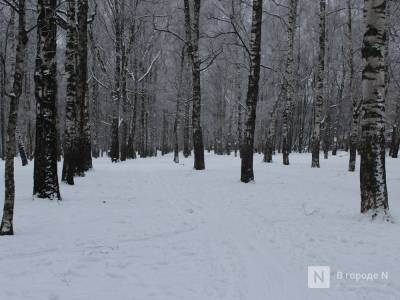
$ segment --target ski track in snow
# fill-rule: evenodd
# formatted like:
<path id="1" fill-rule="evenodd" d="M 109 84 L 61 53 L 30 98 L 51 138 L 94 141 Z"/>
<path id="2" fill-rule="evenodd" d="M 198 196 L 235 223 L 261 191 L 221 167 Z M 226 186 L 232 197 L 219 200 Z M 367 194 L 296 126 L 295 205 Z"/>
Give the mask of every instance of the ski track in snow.
<path id="1" fill-rule="evenodd" d="M 291 166 L 283 166 L 279 155 L 272 164 L 262 164 L 261 156 L 255 155 L 255 184 L 243 184 L 239 182 L 240 160 L 234 157 L 206 155 L 206 171 L 192 170 L 192 158 L 182 159 L 179 165 L 173 164 L 171 155 L 112 164 L 107 158 L 94 160 L 95 169 L 82 178 L 77 178 L 73 187 L 61 183 L 62 203 L 31 198 L 33 163 L 23 169 L 16 160 L 16 180 L 15 237 L 0 237 L 0 300 L 109 300 L 207 300 L 324 299 L 400 299 L 400 203 L 400 160 L 387 158 L 387 172 L 390 209 L 396 223 L 372 222 L 358 214 L 360 204 L 358 172 L 347 173 L 347 154 L 341 153 L 336 157 L 321 161 L 321 169 L 310 169 L 311 155 L 291 154 Z M 331 289 L 307 289 L 307 265 L 329 265 L 333 276 L 338 272 L 389 272 L 389 280 L 364 281 L 331 279 Z M 0 162 L 1 181 L 4 181 L 4 163 Z M 0 193 L 5 193 L 3 184 Z"/>

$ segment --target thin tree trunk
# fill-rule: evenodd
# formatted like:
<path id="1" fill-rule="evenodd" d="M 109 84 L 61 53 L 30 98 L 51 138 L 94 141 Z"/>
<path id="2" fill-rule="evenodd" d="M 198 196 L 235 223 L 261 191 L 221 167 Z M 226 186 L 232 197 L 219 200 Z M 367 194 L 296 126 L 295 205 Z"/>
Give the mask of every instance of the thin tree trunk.
<path id="1" fill-rule="evenodd" d="M 238 111 L 237 130 L 237 138 L 235 152 L 235 157 L 238 150 L 239 152 L 240 159 L 242 157 L 241 153 L 243 140 L 243 130 L 242 125 L 243 125 L 242 121 L 243 117 L 243 105 L 241 102 L 241 86 L 240 77 L 238 77 L 237 87 L 237 91 L 238 105 L 237 103 Z"/>
<path id="2" fill-rule="evenodd" d="M 361 153 L 360 176 L 361 200 L 361 213 L 370 213 L 373 219 L 378 215 L 388 216 L 388 196 L 386 184 L 385 153 L 385 62 L 384 55 L 385 33 L 386 0 L 365 0 L 364 15 L 365 29 L 363 41 L 362 56 L 365 64 L 362 75 L 363 83 L 363 113 L 361 121 Z"/>
<path id="3" fill-rule="evenodd" d="M 114 86 L 112 94 L 113 104 L 112 124 L 111 129 L 111 149 L 110 154 L 112 162 L 118 162 L 120 157 L 119 140 L 119 117 L 121 93 L 121 58 L 123 29 L 122 27 L 123 1 L 115 0 L 114 3 L 114 11 L 115 34 L 116 38 L 115 43 L 115 69 Z"/>
<path id="4" fill-rule="evenodd" d="M 186 158 L 190 156 L 191 155 L 190 142 L 190 105 L 188 101 L 186 101 L 186 102 L 184 105 L 185 111 L 184 118 L 183 141 L 184 139 L 183 156 Z"/>
<path id="5" fill-rule="evenodd" d="M 6 104 L 5 106 L 6 98 L 5 96 L 6 92 L 6 66 L 5 61 L 6 63 L 5 57 L 2 61 L 2 64 L 0 78 L 0 135 L 1 133 L 0 141 L 1 151 L 0 155 L 1 159 L 5 160 L 5 134 L 6 136 L 5 129 L 5 110 Z"/>
<path id="6" fill-rule="evenodd" d="M 390 79 L 391 77 L 389 72 L 390 60 L 389 62 L 390 39 L 390 9 L 390 0 L 387 3 L 386 15 L 385 34 L 385 56 L 386 60 L 385 65 L 385 99 L 387 99 L 389 89 L 389 85 L 391 81 Z M 400 121 L 400 99 L 397 99 L 395 110 L 395 118 L 394 123 L 392 129 L 392 136 L 389 155 L 393 158 L 398 158 L 399 147 L 400 141 L 399 131 Z M 400 86 L 397 84 L 398 88 Z"/>
<path id="7" fill-rule="evenodd" d="M 323 145 L 324 159 L 328 159 L 330 147 L 331 147 L 331 139 L 332 141 L 331 134 L 331 122 L 330 111 L 327 111 L 327 114 L 324 121 L 324 130 Z"/>
<path id="8" fill-rule="evenodd" d="M 176 163 L 179 163 L 179 136 L 181 120 L 181 106 L 182 102 L 183 78 L 183 74 L 185 63 L 185 47 L 182 48 L 180 69 L 178 75 L 178 88 L 177 90 L 176 109 L 174 125 L 174 160 L 172 160 Z"/>
<path id="9" fill-rule="evenodd" d="M 201 92 L 200 63 L 201 65 L 199 54 L 199 28 L 200 16 L 201 0 L 193 0 L 194 3 L 193 8 L 193 19 L 191 15 L 190 10 L 189 0 L 184 0 L 185 22 L 186 39 L 188 54 L 190 58 L 192 66 L 192 81 L 193 97 L 192 101 L 193 105 L 192 114 L 192 121 L 194 157 L 194 170 L 201 170 L 205 169 L 203 135 L 201 125 Z"/>
<path id="10" fill-rule="evenodd" d="M 399 134 L 399 130 L 397 124 L 393 125 L 392 137 L 390 149 L 390 156 L 393 158 L 398 158 L 399 147 L 400 139 Z"/>
<path id="11" fill-rule="evenodd" d="M 0 227 L 0 235 L 14 235 L 13 226 L 14 205 L 15 195 L 14 168 L 14 162 L 16 139 L 16 133 L 18 118 L 18 112 L 19 100 L 22 93 L 22 85 L 25 69 L 25 57 L 26 47 L 28 40 L 26 29 L 25 12 L 25 0 L 19 0 L 18 3 L 19 18 L 18 35 L 18 39 L 16 51 L 16 61 L 14 75 L 14 80 L 12 90 L 10 94 L 10 107 L 7 132 L 6 160 L 5 165 L 5 197 L 2 221 Z"/>
<path id="12" fill-rule="evenodd" d="M 251 33 L 249 50 L 250 52 L 250 69 L 248 81 L 248 88 L 246 102 L 247 109 L 246 114 L 246 121 L 244 131 L 244 136 L 242 150 L 241 173 L 241 181 L 247 183 L 254 180 L 253 161 L 254 138 L 257 102 L 259 91 L 260 65 L 261 57 L 260 53 L 261 47 L 262 16 L 262 0 L 253 0 Z"/>
<path id="13" fill-rule="evenodd" d="M 77 131 L 76 90 L 77 86 L 76 65 L 77 34 L 76 29 L 76 4 L 75 0 L 67 0 L 67 15 L 68 21 L 66 41 L 65 62 L 65 70 L 67 82 L 66 93 L 66 108 L 65 123 L 64 146 L 64 157 L 62 175 L 62 181 L 66 182 L 67 184 L 74 185 L 74 176 L 76 172 L 76 164 L 78 159 L 77 142 Z"/>
<path id="14" fill-rule="evenodd" d="M 163 117 L 162 134 L 161 151 L 162 153 L 160 154 L 164 155 L 168 153 L 169 152 L 168 147 L 168 123 L 167 116 L 168 112 L 167 110 L 163 110 Z"/>
<path id="15" fill-rule="evenodd" d="M 99 130 L 98 126 L 99 116 L 99 103 L 98 99 L 99 95 L 99 85 L 96 79 L 92 79 L 91 84 L 91 113 L 92 135 L 92 155 L 94 158 L 98 158 L 100 153 L 98 144 L 99 140 Z M 90 48 L 91 52 L 92 62 L 91 68 L 92 76 L 96 76 L 97 66 L 98 61 L 97 60 L 97 48 L 95 40 L 93 36 L 93 29 L 92 26 L 88 33 L 90 41 Z"/>
<path id="16" fill-rule="evenodd" d="M 122 110 L 121 133 L 121 144 L 120 149 L 121 161 L 126 161 L 127 157 L 128 139 L 128 107 L 127 84 L 127 77 L 128 59 L 126 53 L 127 50 L 123 44 L 122 47 L 122 68 L 121 72 L 122 94 Z"/>
<path id="17" fill-rule="evenodd" d="M 341 127 L 341 120 L 342 110 L 343 96 L 345 85 L 346 76 L 346 72 L 345 59 L 343 59 L 342 70 L 342 76 L 340 85 L 338 93 L 338 102 L 335 108 L 335 120 L 333 126 L 333 144 L 332 155 L 335 156 L 337 155 L 337 151 L 339 146 L 339 135 Z M 343 57 L 345 57 L 343 48 L 342 46 L 342 51 Z"/>
<path id="18" fill-rule="evenodd" d="M 294 93 L 294 78 L 293 74 L 294 70 L 294 38 L 295 34 L 298 0 L 291 0 L 289 4 L 288 34 L 288 49 L 286 67 L 284 79 L 284 87 L 286 100 L 285 104 L 285 108 L 283 114 L 282 137 L 282 143 L 283 165 L 289 165 L 290 141 L 289 135 L 290 127 L 292 120 L 293 110 L 292 112 Z"/>
<path id="19" fill-rule="evenodd" d="M 349 147 L 350 156 L 349 157 L 349 165 L 348 170 L 354 173 L 356 165 L 357 147 L 358 142 L 359 114 L 359 110 L 358 106 L 357 99 L 354 95 L 354 67 L 353 42 L 352 33 L 353 35 L 352 26 L 352 15 L 351 0 L 347 1 L 348 20 L 347 24 L 348 30 L 347 35 L 348 33 L 349 55 L 348 53 L 349 77 L 349 85 L 350 99 L 353 105 L 351 129 Z"/>
<path id="20" fill-rule="evenodd" d="M 28 165 L 28 161 L 24 145 L 23 140 L 22 138 L 19 130 L 17 126 L 16 131 L 16 137 L 18 149 L 18 151 L 20 155 L 22 166 L 24 166 Z"/>
<path id="21" fill-rule="evenodd" d="M 272 163 L 273 159 L 273 154 L 275 147 L 275 139 L 276 123 L 277 111 L 279 103 L 279 96 L 278 98 L 275 102 L 271 112 L 270 115 L 270 123 L 267 130 L 266 138 L 264 148 L 264 155 L 263 162 L 270 163 Z"/>
<path id="22" fill-rule="evenodd" d="M 136 139 L 137 118 L 138 94 L 139 89 L 138 88 L 138 83 L 139 82 L 135 81 L 134 90 L 134 96 L 132 112 L 130 128 L 130 132 L 128 140 L 129 158 L 136 159 L 136 143 L 135 139 Z M 135 77 L 136 79 L 138 75 L 138 70 L 137 55 L 136 51 L 134 52 L 133 65 Z"/>
<path id="23" fill-rule="evenodd" d="M 319 168 L 320 166 L 319 156 L 320 150 L 321 128 L 321 122 L 322 108 L 324 100 L 324 88 L 325 66 L 325 59 L 326 37 L 326 0 L 320 0 L 320 22 L 319 51 L 318 68 L 317 81 L 317 85 L 316 89 L 317 91 L 315 104 L 314 123 L 314 128 L 312 138 L 312 161 L 311 168 Z"/>
<path id="24" fill-rule="evenodd" d="M 147 153 L 146 149 L 147 143 L 146 144 L 147 130 L 147 121 L 146 123 L 147 118 L 146 101 L 145 86 L 144 81 L 142 81 L 141 86 L 141 104 L 140 125 L 140 157 L 142 158 L 147 157 Z"/>

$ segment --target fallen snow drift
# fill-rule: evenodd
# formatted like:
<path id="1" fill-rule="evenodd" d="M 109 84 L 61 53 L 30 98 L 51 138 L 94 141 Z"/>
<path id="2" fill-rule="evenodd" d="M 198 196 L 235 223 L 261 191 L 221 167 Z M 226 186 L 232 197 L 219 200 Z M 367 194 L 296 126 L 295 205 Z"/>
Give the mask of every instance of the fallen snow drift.
<path id="1" fill-rule="evenodd" d="M 282 166 L 280 157 L 276 157 L 273 164 L 262 164 L 260 155 L 255 157 L 256 182 L 252 185 L 239 183 L 240 160 L 234 157 L 206 155 L 206 171 L 193 171 L 191 158 L 182 160 L 181 164 L 175 165 L 170 156 L 137 160 L 114 164 L 107 159 L 94 160 L 95 169 L 83 178 L 78 178 L 74 187 L 61 184 L 62 202 L 52 202 L 45 200 L 31 200 L 33 163 L 23 169 L 16 161 L 16 180 L 15 237 L 0 237 L 0 300 L 92 300 L 148 300 L 187 300 L 344 299 L 400 299 L 400 160 L 387 158 L 387 172 L 390 209 L 396 223 L 373 222 L 360 216 L 359 175 L 347 172 L 347 154 L 342 153 L 321 162 L 321 169 L 310 169 L 311 155 L 291 154 L 291 166 Z M 307 289 L 307 269 L 309 265 L 331 266 L 331 289 Z M 366 280 L 339 280 L 334 277 L 337 272 L 350 273 L 375 273 L 388 272 L 388 279 Z M 4 181 L 4 163 L 0 163 L 1 182 Z M 4 188 L 2 183 L 0 192 L 3 196 Z"/>

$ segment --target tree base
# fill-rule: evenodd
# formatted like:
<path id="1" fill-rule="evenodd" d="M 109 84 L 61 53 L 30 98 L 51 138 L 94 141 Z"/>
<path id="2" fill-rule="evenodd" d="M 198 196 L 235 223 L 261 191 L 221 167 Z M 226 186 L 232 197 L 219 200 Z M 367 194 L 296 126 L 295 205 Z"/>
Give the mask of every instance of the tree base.
<path id="1" fill-rule="evenodd" d="M 388 209 L 371 209 L 371 210 L 364 212 L 361 213 L 371 221 L 377 222 L 390 223 L 394 224 L 395 223 L 393 218 L 390 214 Z"/>
<path id="2" fill-rule="evenodd" d="M 0 236 L 7 236 L 14 235 L 13 226 L 12 224 L 7 224 L 3 222 L 2 223 L 0 227 Z"/>

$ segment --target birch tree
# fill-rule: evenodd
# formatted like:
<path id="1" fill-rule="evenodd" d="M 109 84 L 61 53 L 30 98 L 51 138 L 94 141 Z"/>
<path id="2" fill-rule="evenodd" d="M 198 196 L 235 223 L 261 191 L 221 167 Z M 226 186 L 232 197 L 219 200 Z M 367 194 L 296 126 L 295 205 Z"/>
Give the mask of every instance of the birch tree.
<path id="1" fill-rule="evenodd" d="M 57 63 L 56 59 L 57 41 L 57 28 L 56 19 L 54 15 L 57 7 L 57 0 L 38 0 L 37 37 L 37 49 L 35 71 L 35 95 L 37 103 L 36 110 L 36 139 L 34 169 L 34 183 L 33 194 L 40 198 L 56 199 L 61 200 L 59 189 L 57 165 L 57 153 L 58 149 L 57 144 L 58 135 L 57 126 Z"/>
<path id="2" fill-rule="evenodd" d="M 111 136 L 111 147 L 110 154 L 112 162 L 116 162 L 120 159 L 119 138 L 119 126 L 121 91 L 121 73 L 123 33 L 124 30 L 123 25 L 123 18 L 124 0 L 115 0 L 113 5 L 114 15 L 115 41 L 115 66 L 114 85 L 112 93 L 113 109 L 112 115 Z"/>
<path id="3" fill-rule="evenodd" d="M 282 137 L 282 143 L 283 165 L 289 165 L 289 158 L 290 148 L 291 144 L 289 140 L 289 127 L 291 123 L 293 111 L 292 112 L 294 93 L 294 78 L 293 74 L 294 70 L 294 41 L 296 25 L 297 12 L 298 0 L 290 0 L 289 5 L 289 9 L 288 26 L 287 30 L 288 34 L 288 51 L 286 60 L 286 67 L 284 79 L 284 88 L 286 96 L 285 108 L 283 114 Z"/>
<path id="4" fill-rule="evenodd" d="M 347 13 L 348 17 L 347 24 L 348 46 L 348 55 L 349 77 L 349 90 L 350 100 L 352 104 L 352 117 L 350 139 L 349 147 L 350 152 L 349 161 L 349 166 L 348 170 L 351 172 L 355 172 L 357 151 L 358 139 L 359 117 L 359 110 L 360 110 L 357 99 L 354 92 L 355 87 L 354 82 L 354 69 L 353 38 L 352 13 L 351 0 L 347 0 Z"/>
<path id="5" fill-rule="evenodd" d="M 78 159 L 77 142 L 77 112 L 76 89 L 77 80 L 76 71 L 77 62 L 76 61 L 77 55 L 76 51 L 77 47 L 76 16 L 76 0 L 67 0 L 67 18 L 68 18 L 66 39 L 65 62 L 65 72 L 67 81 L 66 100 L 66 109 L 64 143 L 64 157 L 62 175 L 62 180 L 68 184 L 73 185 L 74 183 L 74 178 L 76 170 L 76 164 Z"/>
<path id="6" fill-rule="evenodd" d="M 192 15 L 189 0 L 184 0 L 185 24 L 186 41 L 188 54 L 191 62 L 192 72 L 192 85 L 193 97 L 192 101 L 193 105 L 192 114 L 192 120 L 194 159 L 194 170 L 201 170 L 205 169 L 203 136 L 201 124 L 201 90 L 200 65 L 201 63 L 199 54 L 200 24 L 200 16 L 201 0 L 193 0 L 193 13 Z"/>
<path id="7" fill-rule="evenodd" d="M 18 38 L 16 52 L 16 60 L 14 74 L 14 80 L 12 90 L 10 94 L 10 106 L 7 131 L 6 150 L 5 175 L 5 197 L 2 221 L 0 227 L 0 235 L 14 235 L 13 224 L 14 207 L 15 193 L 14 170 L 14 158 L 16 150 L 16 132 L 18 117 L 19 100 L 22 93 L 22 86 L 25 70 L 25 55 L 28 39 L 26 29 L 26 22 L 25 17 L 26 13 L 25 0 L 18 0 L 18 16 L 19 21 L 18 30 Z"/>
<path id="8" fill-rule="evenodd" d="M 364 20 L 365 28 L 363 40 L 362 54 L 364 65 L 362 74 L 363 94 L 363 99 L 361 125 L 361 153 L 360 176 L 361 200 L 361 212 L 371 214 L 373 219 L 379 215 L 388 216 L 388 196 L 386 184 L 385 155 L 385 61 L 384 53 L 385 37 L 385 26 L 386 0 L 364 0 Z"/>
<path id="9" fill-rule="evenodd" d="M 320 19 L 319 30 L 319 44 L 318 67 L 317 74 L 316 93 L 316 97 L 314 107 L 314 128 L 312 138 L 312 161 L 311 168 L 319 168 L 320 166 L 319 156 L 320 152 L 322 110 L 324 99 L 324 88 L 325 66 L 326 33 L 326 0 L 320 0 L 320 10 L 319 14 Z"/>
<path id="10" fill-rule="evenodd" d="M 179 136 L 181 121 L 182 100 L 183 88 L 183 75 L 185 64 L 185 47 L 183 47 L 180 59 L 180 69 L 178 70 L 177 87 L 176 104 L 176 108 L 174 124 L 174 157 L 173 161 L 176 163 L 179 163 Z"/>
<path id="11" fill-rule="evenodd" d="M 260 68 L 261 54 L 260 56 L 261 46 L 262 20 L 262 0 L 253 0 L 252 13 L 252 19 L 249 50 L 250 58 L 250 67 L 248 79 L 248 88 L 246 102 L 247 111 L 246 112 L 246 117 L 241 155 L 242 158 L 241 163 L 241 181 L 247 183 L 254 180 L 253 159 L 254 137 L 256 116 L 256 112 L 259 90 Z"/>
<path id="12" fill-rule="evenodd" d="M 76 95 L 79 115 L 78 116 L 78 131 L 79 137 L 78 142 L 78 150 L 80 154 L 77 161 L 77 173 L 82 176 L 87 171 L 92 168 L 91 147 L 91 142 L 89 118 L 88 97 L 87 93 L 88 87 L 87 81 L 88 65 L 87 59 L 88 57 L 88 8 L 89 10 L 88 0 L 78 0 L 78 7 L 77 21 L 78 25 L 78 36 L 77 53 L 78 57 L 77 62 L 77 83 L 76 88 L 77 90 Z"/>

